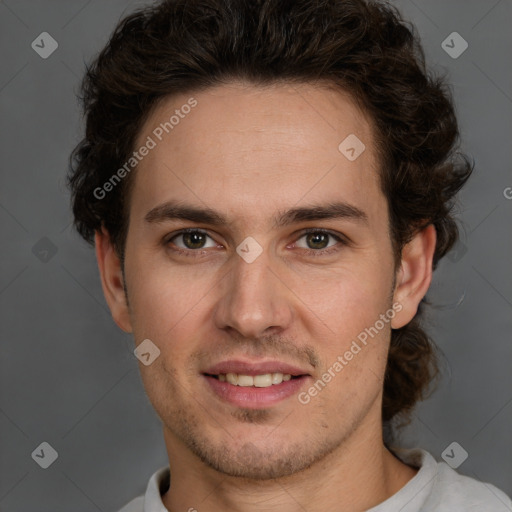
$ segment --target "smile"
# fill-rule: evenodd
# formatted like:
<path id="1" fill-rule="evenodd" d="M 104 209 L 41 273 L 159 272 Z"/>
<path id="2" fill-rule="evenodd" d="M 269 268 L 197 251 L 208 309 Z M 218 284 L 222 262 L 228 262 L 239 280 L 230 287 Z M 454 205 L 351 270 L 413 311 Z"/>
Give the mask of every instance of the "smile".
<path id="1" fill-rule="evenodd" d="M 280 384 L 284 381 L 288 381 L 292 379 L 291 375 L 278 372 L 274 373 L 269 373 L 257 375 L 248 375 L 232 373 L 213 375 L 212 376 L 223 382 L 227 382 L 233 385 L 244 387 L 255 387 L 262 388 Z"/>

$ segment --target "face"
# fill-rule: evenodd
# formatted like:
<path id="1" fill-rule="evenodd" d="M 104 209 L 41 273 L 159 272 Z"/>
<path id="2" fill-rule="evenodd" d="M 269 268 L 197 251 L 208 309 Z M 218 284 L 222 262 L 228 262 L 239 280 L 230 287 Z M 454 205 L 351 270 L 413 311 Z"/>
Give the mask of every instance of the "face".
<path id="1" fill-rule="evenodd" d="M 388 224 L 387 203 L 379 185 L 374 136 L 370 122 L 346 94 L 310 85 L 292 86 L 281 84 L 267 87 L 234 84 L 215 87 L 199 93 L 168 98 L 156 107 L 139 134 L 137 149 L 152 139 L 155 144 L 137 166 L 131 199 L 124 274 L 129 305 L 110 306 L 119 326 L 133 333 L 137 345 L 148 338 L 161 352 L 150 365 L 140 365 L 145 389 L 164 425 L 166 443 L 177 450 L 184 448 L 212 468 L 226 474 L 264 479 L 288 475 L 312 465 L 365 429 L 380 429 L 382 388 L 391 326 L 398 321 L 396 275 Z M 355 160 L 354 139 L 340 150 L 339 146 L 352 133 L 366 148 Z M 168 134 L 160 125 L 176 115 Z"/>

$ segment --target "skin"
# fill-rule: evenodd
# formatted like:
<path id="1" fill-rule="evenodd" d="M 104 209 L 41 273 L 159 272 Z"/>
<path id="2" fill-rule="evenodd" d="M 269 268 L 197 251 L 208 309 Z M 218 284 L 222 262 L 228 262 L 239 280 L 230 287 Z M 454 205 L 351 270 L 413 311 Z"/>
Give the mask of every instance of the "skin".
<path id="1" fill-rule="evenodd" d="M 294 511 L 300 508 L 313 512 L 323 510 L 362 511 L 381 503 L 401 488 L 418 472 L 397 459 L 383 446 L 381 415 L 383 381 L 391 330 L 409 323 L 430 284 L 436 236 L 432 225 L 420 232 L 403 249 L 401 263 L 395 267 L 388 224 L 387 201 L 380 189 L 372 123 L 345 93 L 310 84 L 259 86 L 234 82 L 195 93 L 165 99 L 151 113 L 139 135 L 139 145 L 193 95 L 199 104 L 138 164 L 131 198 L 124 273 L 105 229 L 96 234 L 96 249 L 104 292 L 117 326 L 133 335 L 137 345 L 149 337 L 162 353 L 150 366 L 139 364 L 146 392 L 162 421 L 171 474 L 171 488 L 162 499 L 169 510 Z M 395 304 L 400 303 L 401 311 L 305 406 L 294 395 L 272 406 L 256 410 L 229 405 L 212 392 L 201 374 L 207 366 L 230 358 L 257 361 L 278 359 L 305 369 L 311 375 L 300 391 L 306 391 L 349 348 L 353 340 Z M 276 228 L 272 219 L 288 209 L 343 201 L 365 212 L 366 220 L 348 218 L 305 220 Z M 212 225 L 179 218 L 147 223 L 146 213 L 169 200 L 216 210 L 228 219 L 225 225 Z M 355 161 L 349 161 L 337 147 L 350 134 L 355 134 L 367 148 Z M 257 241 L 264 250 L 251 264 L 243 260 L 235 249 L 249 235 Z M 204 248 L 190 248 L 190 240 L 172 235 L 184 227 L 205 230 Z M 320 245 L 317 237 L 304 235 L 305 228 L 325 229 L 347 240 L 347 244 L 330 237 Z"/>

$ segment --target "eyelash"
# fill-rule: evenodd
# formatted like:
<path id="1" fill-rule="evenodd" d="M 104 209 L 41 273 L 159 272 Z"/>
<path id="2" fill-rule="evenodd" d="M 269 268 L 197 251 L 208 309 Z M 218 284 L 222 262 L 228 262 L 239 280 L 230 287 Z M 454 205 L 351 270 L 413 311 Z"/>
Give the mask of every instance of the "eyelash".
<path id="1" fill-rule="evenodd" d="M 325 234 L 335 239 L 338 243 L 337 245 L 323 249 L 300 249 L 309 256 L 320 257 L 329 255 L 340 250 L 340 245 L 343 246 L 349 245 L 349 242 L 343 237 L 328 230 L 320 228 L 307 228 L 301 232 L 297 240 L 309 234 Z M 200 233 L 212 238 L 208 233 L 209 232 L 196 228 L 186 228 L 172 234 L 164 239 L 164 245 L 167 247 L 173 240 L 181 235 L 189 233 Z M 207 250 L 203 249 L 190 249 L 172 248 L 171 250 L 174 252 L 187 257 L 197 257 L 206 256 Z"/>

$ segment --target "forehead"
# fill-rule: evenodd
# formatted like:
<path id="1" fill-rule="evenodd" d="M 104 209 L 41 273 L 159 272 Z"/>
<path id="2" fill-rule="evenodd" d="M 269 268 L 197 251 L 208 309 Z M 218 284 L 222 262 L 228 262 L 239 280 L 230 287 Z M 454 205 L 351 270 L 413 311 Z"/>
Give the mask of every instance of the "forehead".
<path id="1" fill-rule="evenodd" d="M 266 87 L 237 83 L 216 86 L 200 92 L 164 98 L 153 110 L 140 132 L 136 147 L 142 146 L 150 139 L 152 148 L 137 166 L 133 191 L 131 212 L 139 212 L 171 199 L 185 199 L 196 204 L 243 214 L 240 208 L 253 212 L 281 209 L 303 202 L 315 203 L 342 200 L 356 202 L 377 213 L 381 205 L 369 199 L 379 194 L 378 165 L 371 122 L 346 93 L 311 84 L 274 84 Z"/>

